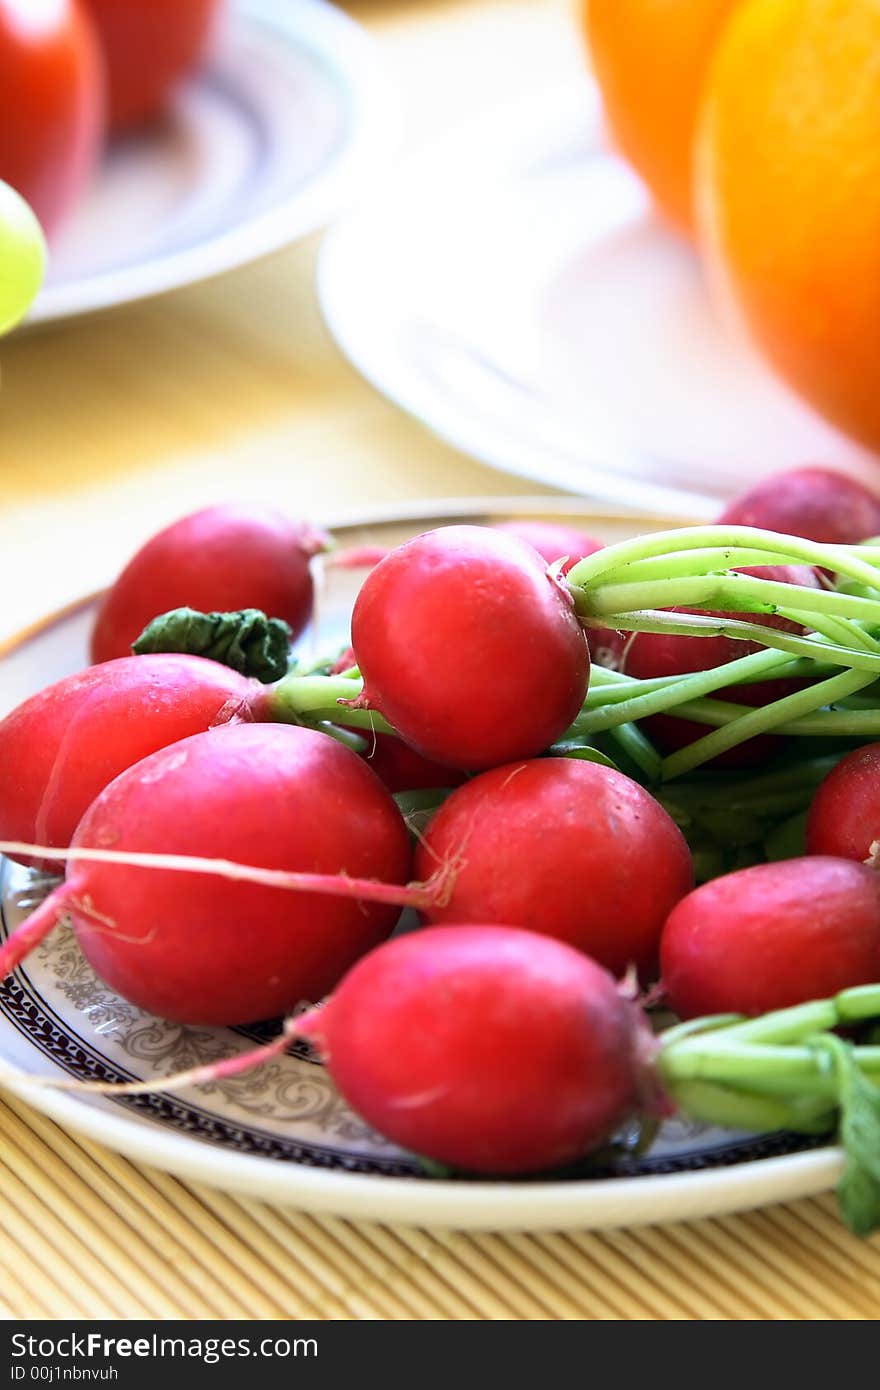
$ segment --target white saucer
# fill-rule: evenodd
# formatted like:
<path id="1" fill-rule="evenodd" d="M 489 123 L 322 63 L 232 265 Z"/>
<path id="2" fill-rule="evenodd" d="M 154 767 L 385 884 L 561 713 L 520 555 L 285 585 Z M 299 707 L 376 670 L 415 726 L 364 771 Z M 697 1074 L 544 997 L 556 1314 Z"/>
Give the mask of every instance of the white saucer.
<path id="1" fill-rule="evenodd" d="M 496 467 L 616 504 L 712 517 L 723 499 L 771 470 L 808 462 L 834 464 L 876 482 L 876 464 L 801 405 L 712 310 L 694 251 L 654 219 L 640 183 L 605 144 L 595 92 L 586 77 L 572 88 L 526 92 L 518 105 L 451 131 L 444 140 L 395 173 L 325 239 L 319 269 L 319 289 L 326 318 L 339 345 L 374 385 L 459 448 Z"/>
<path id="2" fill-rule="evenodd" d="M 93 187 L 52 244 L 48 279 L 27 321 L 34 325 L 131 302 L 211 277 L 278 249 L 324 224 L 364 187 L 394 142 L 394 105 L 369 37 L 351 19 L 321 0 L 236 0 L 218 37 L 215 49 L 202 73 L 182 88 L 164 121 L 146 132 L 117 141 L 110 149 Z"/>

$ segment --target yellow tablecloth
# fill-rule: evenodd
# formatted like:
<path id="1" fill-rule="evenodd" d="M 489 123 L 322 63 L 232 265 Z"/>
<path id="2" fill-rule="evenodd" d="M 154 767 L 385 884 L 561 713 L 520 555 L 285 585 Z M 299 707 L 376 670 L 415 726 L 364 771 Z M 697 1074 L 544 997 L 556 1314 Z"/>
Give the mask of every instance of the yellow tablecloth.
<path id="1" fill-rule="evenodd" d="M 728 1218 L 601 1234 L 469 1236 L 313 1217 L 189 1185 L 73 1138 L 17 1101 L 0 1106 L 0 1147 L 4 1176 L 0 1218 L 0 1311 L 11 1317 L 203 1317 L 368 1319 L 872 1319 L 880 1316 L 880 1239 L 860 1243 L 842 1230 L 829 1197 Z M 320 320 L 312 285 L 317 239 L 246 270 L 153 303 L 11 341 L 3 346 L 0 406 L 0 638 L 109 578 L 141 539 L 163 522 L 208 501 L 239 495 L 275 498 L 315 518 L 341 505 L 523 491 L 523 483 L 482 467 L 439 443 L 374 393 L 337 354 Z M 460 117 L 517 96 L 524 83 L 551 82 L 581 62 L 565 0 L 359 0 L 348 7 L 375 32 L 404 99 L 408 149 L 444 130 L 451 102 Z"/>

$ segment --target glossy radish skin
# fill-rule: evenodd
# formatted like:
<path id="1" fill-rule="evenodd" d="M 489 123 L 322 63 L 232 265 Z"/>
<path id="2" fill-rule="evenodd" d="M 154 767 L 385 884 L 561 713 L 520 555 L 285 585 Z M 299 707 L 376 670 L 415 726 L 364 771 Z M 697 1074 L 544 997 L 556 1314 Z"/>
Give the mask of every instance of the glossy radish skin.
<path id="1" fill-rule="evenodd" d="M 320 543 L 308 527 L 264 506 L 229 504 L 211 507 L 182 518 L 153 536 L 131 559 L 101 603 L 92 639 L 92 659 L 95 663 L 131 654 L 131 645 L 154 617 L 178 607 L 187 606 L 202 612 L 227 612 L 251 607 L 288 622 L 295 638 L 310 620 L 314 590 L 308 561 Z"/>
<path id="2" fill-rule="evenodd" d="M 267 1018 L 289 1011 L 301 1000 L 318 1001 L 357 959 L 391 933 L 400 908 L 223 879 L 215 875 L 78 861 L 70 863 L 64 893 L 82 951 L 100 977 L 122 997 L 158 1016 L 183 1023 L 228 1025 Z M 389 794 L 356 754 L 320 733 L 293 725 L 227 725 L 186 739 L 141 761 L 107 786 L 80 822 L 73 844 L 124 851 L 210 856 L 260 867 L 346 875 L 404 883 L 409 876 L 410 854 L 405 824 Z"/>
<path id="3" fill-rule="evenodd" d="M 880 497 L 859 482 L 834 470 L 814 466 L 782 472 L 763 479 L 727 506 L 719 518 L 719 524 L 752 526 L 822 542 L 847 544 L 855 543 L 880 534 Z"/>
<path id="4" fill-rule="evenodd" d="M 79 820 L 99 792 L 122 771 L 153 752 L 190 735 L 232 719 L 250 717 L 251 708 L 260 708 L 264 688 L 219 664 L 199 657 L 167 654 L 124 658 L 66 677 L 26 700 L 0 722 L 0 765 L 3 769 L 3 791 L 0 797 L 0 838 L 58 847 L 68 846 Z"/>
<path id="5" fill-rule="evenodd" d="M 647 972 L 655 964 L 661 930 L 670 910 L 693 886 L 692 860 L 684 837 L 662 806 L 637 783 L 612 769 L 584 761 L 561 758 L 544 758 L 487 771 L 453 792 L 433 818 L 416 853 L 415 877 L 427 877 L 438 863 L 456 863 L 449 900 L 426 914 L 431 922 L 476 921 L 517 926 L 565 941 L 619 975 L 633 962 Z"/>
<path id="6" fill-rule="evenodd" d="M 604 543 L 576 529 L 560 523 L 525 519 L 495 524 L 494 529 L 515 536 L 530 544 L 549 565 L 567 556 L 558 573 L 565 577 L 578 561 L 604 548 Z M 597 627 L 585 629 L 591 660 L 616 670 L 627 636 L 611 629 Z"/>
<path id="7" fill-rule="evenodd" d="M 367 577 L 355 603 L 352 622 L 352 643 L 364 681 L 365 700 L 384 715 L 408 744 L 428 758 L 465 770 L 481 769 L 542 752 L 567 728 L 581 707 L 589 681 L 589 651 L 568 593 L 550 576 L 534 550 L 520 540 L 485 527 L 450 526 L 418 536 L 387 555 Z"/>
<path id="8" fill-rule="evenodd" d="M 760 644 L 723 637 L 694 637 L 656 633 L 635 633 L 625 645 L 621 665 L 626 674 L 642 679 L 711 669 L 761 649 Z M 709 730 L 707 726 L 670 715 L 656 715 L 645 721 L 646 732 L 664 749 L 678 749 L 704 736 Z M 803 682 L 779 680 L 731 687 L 718 692 L 718 697 L 730 702 L 757 707 L 774 701 L 802 687 Z M 776 751 L 782 743 L 778 737 L 767 735 L 753 738 L 712 760 L 710 767 L 733 767 L 759 764 Z M 756 577 L 813 588 L 820 586 L 815 571 L 806 566 L 780 566 L 744 567 L 741 572 Z M 791 632 L 803 631 L 795 624 L 774 614 L 717 614 L 742 619 Z M 699 611 L 682 608 L 674 611 L 687 612 Z"/>
<path id="9" fill-rule="evenodd" d="M 806 849 L 809 854 L 834 855 L 880 867 L 880 744 L 875 743 L 855 750 L 843 758 L 821 783 L 811 804 L 806 827 Z"/>
<path id="10" fill-rule="evenodd" d="M 531 545 L 549 565 L 567 556 L 567 562 L 562 571 L 566 573 L 577 561 L 603 549 L 603 542 L 577 529 L 564 524 L 523 518 L 518 520 L 496 523 L 493 529 L 518 538 Z"/>
<path id="11" fill-rule="evenodd" d="M 466 778 L 462 771 L 426 758 L 395 736 L 378 733 L 371 736 L 370 748 L 363 755 L 368 764 L 388 789 L 393 793 L 421 789 L 458 787 Z"/>
<path id="12" fill-rule="evenodd" d="M 668 918 L 661 940 L 662 979 L 671 1008 L 682 1018 L 726 1012 L 754 1015 L 833 995 L 846 988 L 880 980 L 880 880 L 872 870 L 844 859 L 817 856 L 758 865 L 707 882 L 681 901 Z"/>
<path id="13" fill-rule="evenodd" d="M 574 1161 L 604 1141 L 638 1103 L 641 1027 L 635 1006 L 619 994 L 611 977 L 597 965 L 562 943 L 506 927 L 458 925 L 399 937 L 372 952 L 352 969 L 308 1026 L 307 1035 L 318 1046 L 341 1093 L 358 1114 L 390 1140 L 421 1155 L 473 1172 L 516 1174 L 555 1168 Z"/>

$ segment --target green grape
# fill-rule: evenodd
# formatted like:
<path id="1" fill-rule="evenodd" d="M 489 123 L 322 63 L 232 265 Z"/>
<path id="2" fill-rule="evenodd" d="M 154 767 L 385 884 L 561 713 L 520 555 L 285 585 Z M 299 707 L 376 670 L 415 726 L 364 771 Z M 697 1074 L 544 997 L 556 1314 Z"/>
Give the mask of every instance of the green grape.
<path id="1" fill-rule="evenodd" d="M 5 333 L 21 320 L 29 309 L 42 283 L 46 262 L 46 245 L 40 225 L 27 203 L 8 185 L 0 180 L 0 333 Z"/>

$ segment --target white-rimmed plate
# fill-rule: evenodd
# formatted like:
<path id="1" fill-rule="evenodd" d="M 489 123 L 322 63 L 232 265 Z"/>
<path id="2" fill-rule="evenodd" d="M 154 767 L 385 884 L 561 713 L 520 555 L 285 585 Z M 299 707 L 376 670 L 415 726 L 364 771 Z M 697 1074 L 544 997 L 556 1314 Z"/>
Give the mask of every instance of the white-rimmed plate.
<path id="1" fill-rule="evenodd" d="M 164 121 L 147 131 L 114 142 L 91 189 L 52 244 L 48 279 L 27 321 L 41 324 L 134 301 L 217 275 L 282 247 L 324 224 L 363 188 L 393 145 L 395 108 L 371 40 L 358 25 L 323 0 L 232 0 L 206 67 L 177 94 Z"/>
<path id="2" fill-rule="evenodd" d="M 339 345 L 371 383 L 456 446 L 496 467 L 585 495 L 628 506 L 714 515 L 719 501 L 772 469 L 805 463 L 831 463 L 876 482 L 876 463 L 814 416 L 775 379 L 753 351 L 712 310 L 694 251 L 654 219 L 641 185 L 603 140 L 597 96 L 587 77 L 571 89 L 526 91 L 518 104 L 455 129 L 416 160 L 399 168 L 325 238 L 319 266 L 319 289 L 326 320 Z"/>
<path id="3" fill-rule="evenodd" d="M 0 990 L 0 1051 L 6 1084 L 65 1126 L 129 1155 L 187 1178 L 297 1206 L 355 1217 L 464 1228 L 516 1229 L 581 1228 L 681 1219 L 799 1197 L 829 1187 L 840 1168 L 837 1150 L 789 1135 L 749 1136 L 669 1122 L 649 1154 L 594 1173 L 590 1170 L 555 1181 L 493 1182 L 449 1181 L 429 1177 L 414 1159 L 373 1134 L 339 1099 L 322 1068 L 306 1055 L 285 1057 L 241 1078 L 176 1094 L 162 1094 L 162 1076 L 245 1048 L 274 1033 L 271 1024 L 245 1029 L 182 1028 L 144 1014 L 110 992 L 86 966 L 67 929 L 61 926 Z M 611 541 L 633 532 L 633 522 L 612 514 L 582 513 L 576 500 L 542 498 L 449 503 L 335 528 L 341 539 L 350 544 L 395 544 L 429 526 L 453 519 L 480 523 L 525 514 L 560 515 Z M 35 690 L 84 664 L 94 604 L 87 599 L 8 644 L 2 659 L 2 714 Z M 9 1067 L 29 1073 L 108 1080 L 151 1079 L 157 1091 L 142 1097 L 86 1097 L 9 1081 Z M 317 625 L 320 644 L 345 639 L 351 602 L 361 576 L 341 568 L 327 573 Z M 13 929 L 48 885 L 28 870 L 5 863 L 0 898 L 3 933 Z M 645 518 L 641 529 L 657 528 L 659 521 Z"/>

